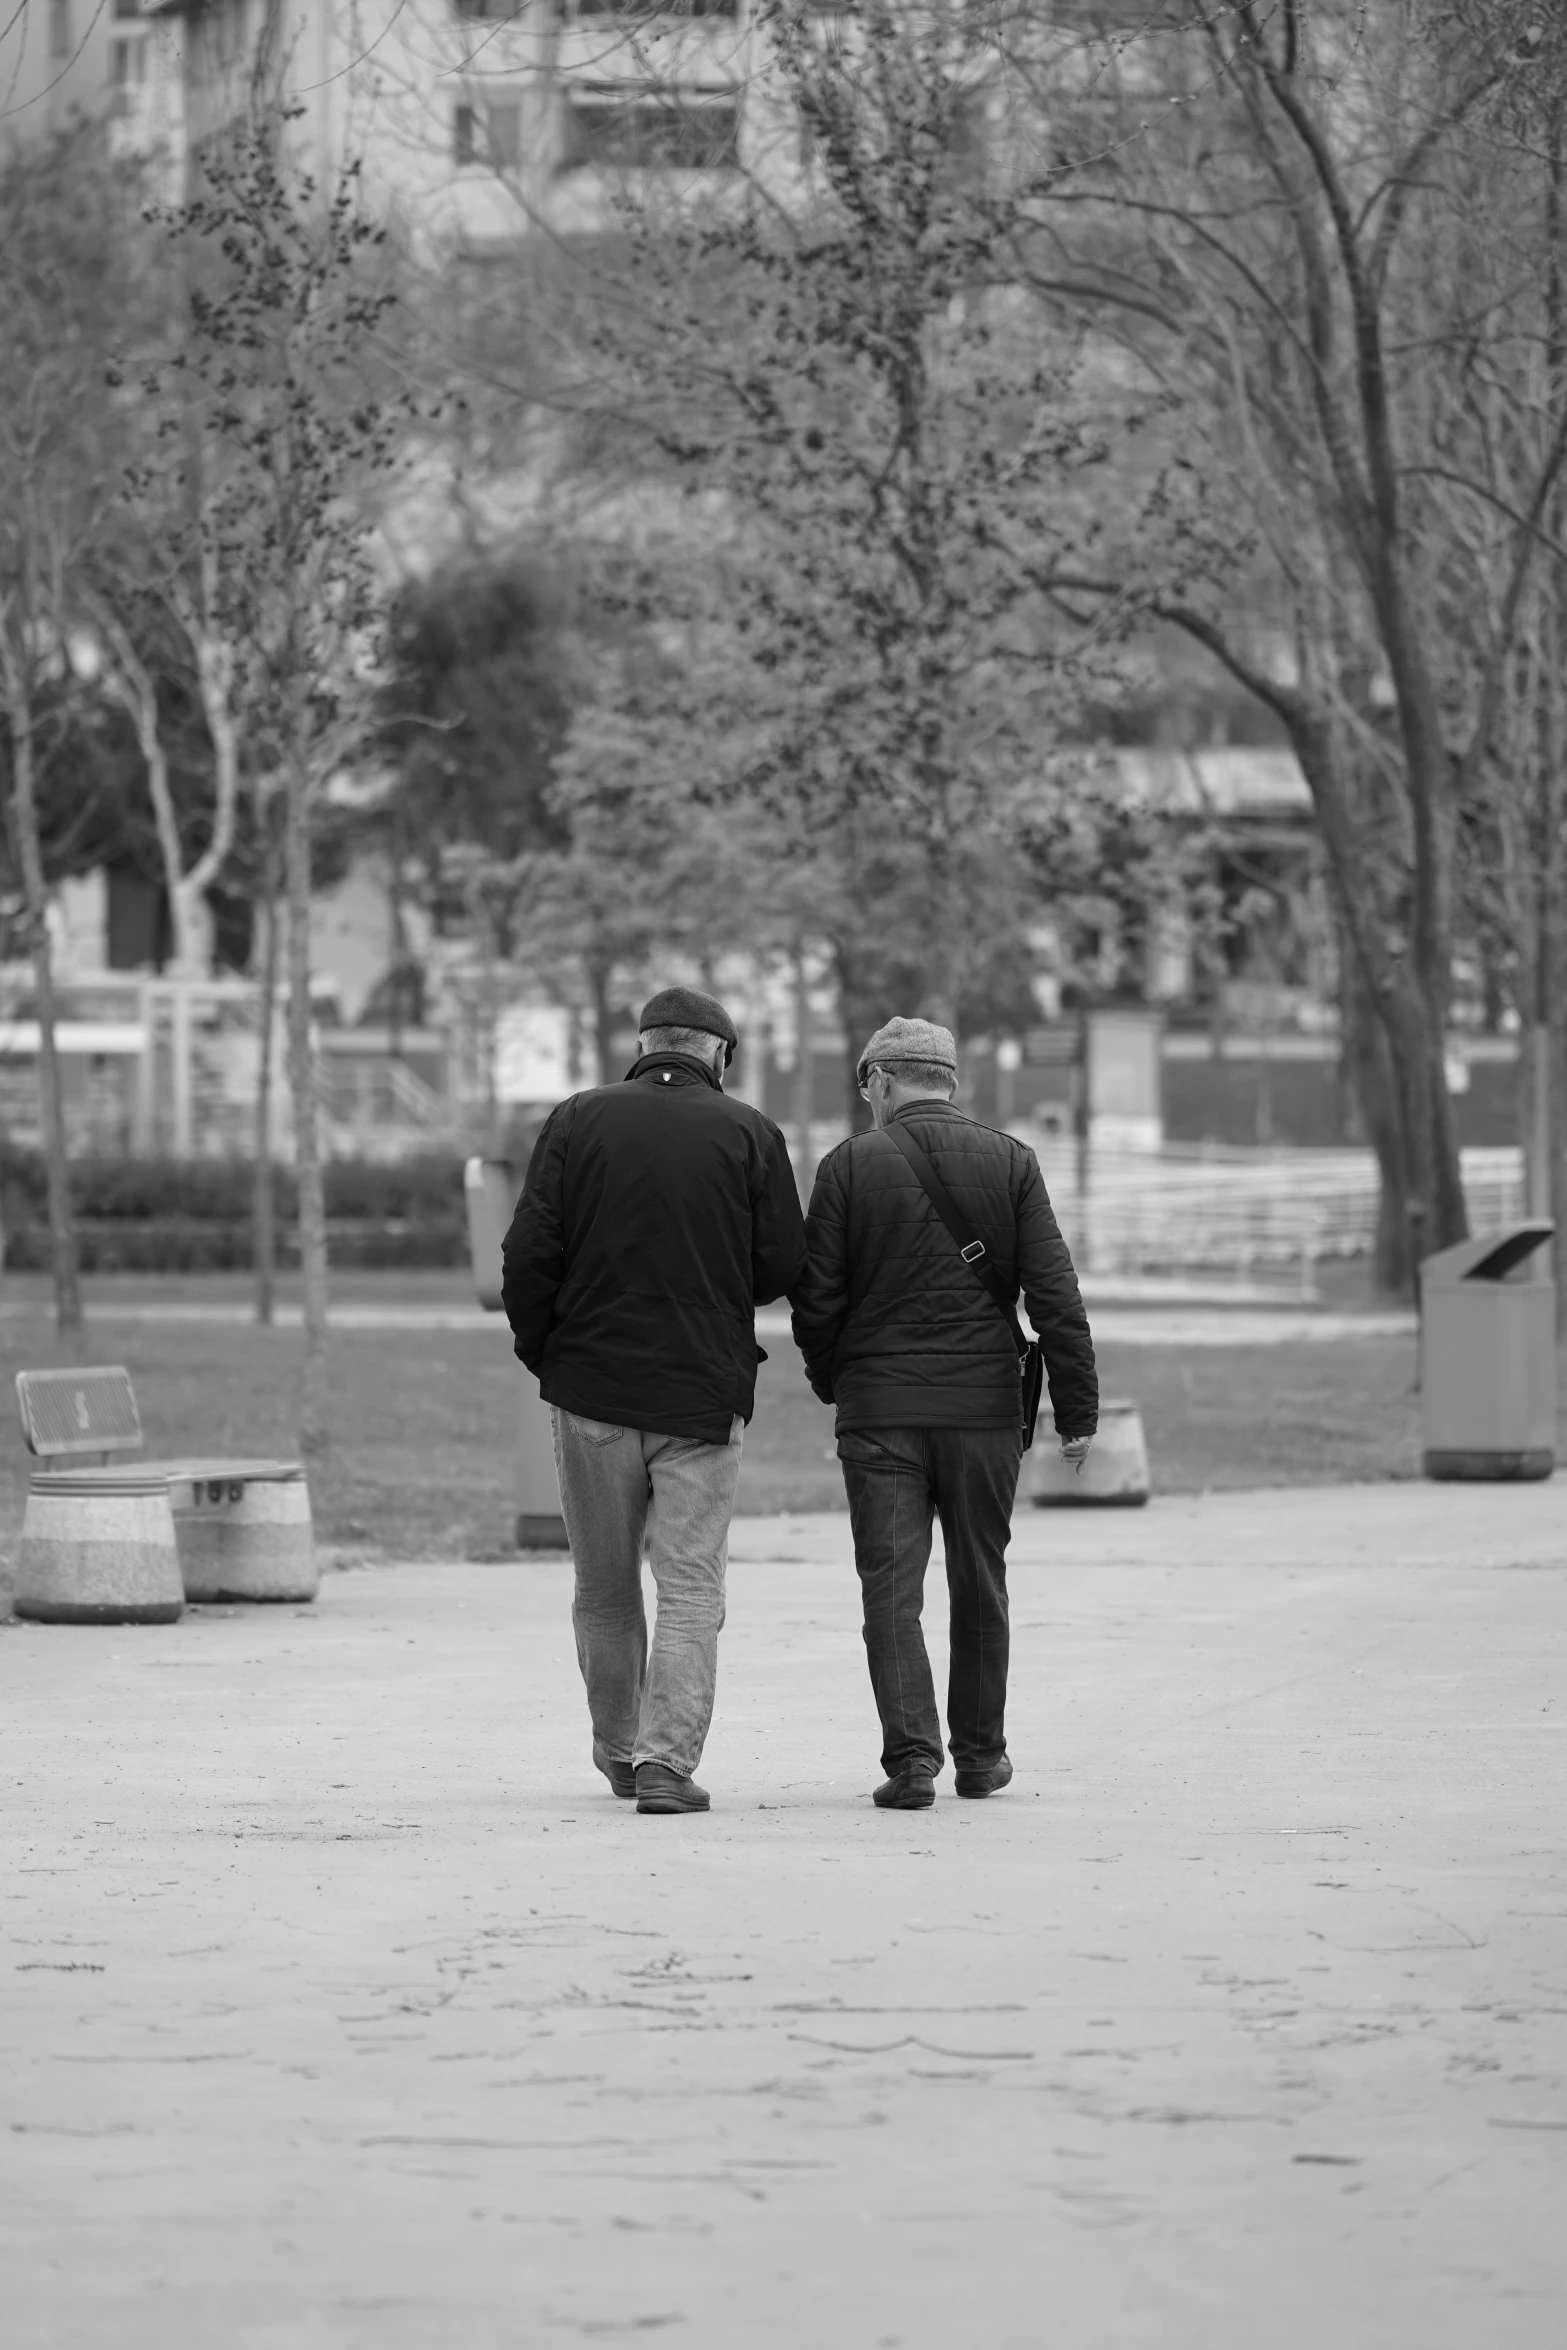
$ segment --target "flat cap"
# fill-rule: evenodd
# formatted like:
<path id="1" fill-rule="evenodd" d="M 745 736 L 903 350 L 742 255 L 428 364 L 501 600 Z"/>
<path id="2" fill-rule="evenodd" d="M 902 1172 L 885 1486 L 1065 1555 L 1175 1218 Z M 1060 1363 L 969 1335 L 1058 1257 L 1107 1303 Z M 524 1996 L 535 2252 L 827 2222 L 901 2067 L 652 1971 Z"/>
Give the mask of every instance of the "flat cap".
<path id="1" fill-rule="evenodd" d="M 956 1042 L 950 1029 L 925 1020 L 896 1017 L 882 1026 L 871 1036 L 857 1063 L 857 1082 L 863 1086 L 868 1068 L 874 1065 L 893 1072 L 901 1065 L 912 1064 L 941 1067 L 957 1074 Z"/>
<path id="2" fill-rule="evenodd" d="M 739 1043 L 738 1032 L 730 1015 L 715 998 L 701 991 L 681 986 L 660 990 L 645 1003 L 639 1018 L 639 1034 L 658 1028 L 683 1028 L 717 1036 L 726 1043 L 726 1067 Z"/>

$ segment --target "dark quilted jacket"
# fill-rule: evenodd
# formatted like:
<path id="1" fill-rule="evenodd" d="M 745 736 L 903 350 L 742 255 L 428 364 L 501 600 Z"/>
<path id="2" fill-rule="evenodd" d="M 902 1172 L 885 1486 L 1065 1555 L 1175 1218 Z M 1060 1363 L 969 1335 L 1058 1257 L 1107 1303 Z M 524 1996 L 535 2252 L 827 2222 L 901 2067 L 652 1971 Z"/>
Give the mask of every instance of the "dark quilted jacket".
<path id="1" fill-rule="evenodd" d="M 819 1168 L 807 1221 L 808 1263 L 804 1284 L 794 1293 L 793 1332 L 820 1400 L 836 1404 L 838 1430 L 879 1426 L 997 1426 L 1016 1419 L 1019 1411 L 1018 1359 L 1008 1330 L 895 1144 L 884 1134 L 866 1132 L 836 1147 Z M 1022 1292 L 1028 1318 L 1041 1342 L 1057 1427 L 1064 1437 L 1092 1433 L 1097 1423 L 1098 1389 L 1092 1340 L 1076 1277 L 1034 1153 L 1015 1138 L 982 1126 L 945 1102 L 921 1100 L 896 1111 L 1004 1277 Z"/>

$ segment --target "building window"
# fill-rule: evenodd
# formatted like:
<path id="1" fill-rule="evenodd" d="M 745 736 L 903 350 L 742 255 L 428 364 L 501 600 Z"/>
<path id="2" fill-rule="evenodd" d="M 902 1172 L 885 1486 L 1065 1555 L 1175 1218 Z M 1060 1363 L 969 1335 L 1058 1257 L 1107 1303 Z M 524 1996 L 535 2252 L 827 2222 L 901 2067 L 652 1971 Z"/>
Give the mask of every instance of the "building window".
<path id="1" fill-rule="evenodd" d="M 486 164 L 497 170 L 516 169 L 521 161 L 521 105 L 515 102 L 491 102 L 484 105 L 458 104 L 453 113 L 453 160 L 459 167 Z"/>
<path id="2" fill-rule="evenodd" d="M 249 22 L 247 0 L 212 0 L 212 4 L 197 10 L 187 23 L 187 55 L 189 76 L 194 86 L 205 87 L 252 63 L 249 50 Z"/>
<path id="3" fill-rule="evenodd" d="M 523 14 L 528 0 L 452 0 L 455 14 L 466 19 L 485 21 L 502 21 L 517 18 Z"/>
<path id="4" fill-rule="evenodd" d="M 110 82 L 117 90 L 143 84 L 146 78 L 147 48 L 146 41 L 117 38 L 110 43 Z"/>
<path id="5" fill-rule="evenodd" d="M 69 59 L 74 51 L 70 0 L 50 0 L 50 56 L 56 61 Z"/>
<path id="6" fill-rule="evenodd" d="M 521 106 L 512 102 L 496 102 L 485 108 L 489 163 L 497 170 L 516 169 L 520 162 L 521 134 Z"/>
<path id="7" fill-rule="evenodd" d="M 627 97 L 579 89 L 569 93 L 562 171 L 596 165 L 623 169 L 674 168 L 729 171 L 738 167 L 740 106 L 738 98 L 695 93 Z"/>

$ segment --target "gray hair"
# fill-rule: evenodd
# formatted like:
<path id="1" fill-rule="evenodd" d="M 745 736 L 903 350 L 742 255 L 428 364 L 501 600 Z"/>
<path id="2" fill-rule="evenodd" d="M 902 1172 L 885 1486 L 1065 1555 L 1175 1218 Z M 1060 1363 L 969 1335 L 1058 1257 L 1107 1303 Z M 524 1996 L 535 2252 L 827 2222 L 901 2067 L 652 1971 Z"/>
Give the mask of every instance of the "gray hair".
<path id="1" fill-rule="evenodd" d="M 639 1044 L 642 1055 L 665 1053 L 684 1053 L 705 1061 L 712 1061 L 715 1047 L 722 1052 L 725 1040 L 715 1033 L 681 1026 L 661 1026 L 639 1032 Z"/>
<path id="2" fill-rule="evenodd" d="M 927 1092 L 938 1093 L 950 1098 L 956 1089 L 956 1073 L 949 1065 L 936 1062 L 923 1062 L 899 1059 L 895 1062 L 872 1061 L 870 1067 L 879 1068 L 897 1084 Z"/>

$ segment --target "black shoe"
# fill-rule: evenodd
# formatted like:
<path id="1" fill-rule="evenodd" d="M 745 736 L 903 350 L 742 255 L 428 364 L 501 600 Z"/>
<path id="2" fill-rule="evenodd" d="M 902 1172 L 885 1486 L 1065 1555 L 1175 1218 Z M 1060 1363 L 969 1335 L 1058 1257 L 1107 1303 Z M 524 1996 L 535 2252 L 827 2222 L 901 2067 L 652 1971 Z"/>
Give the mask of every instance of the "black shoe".
<path id="1" fill-rule="evenodd" d="M 608 1780 L 616 1797 L 625 1800 L 634 1800 L 637 1793 L 635 1769 L 630 1762 L 603 1757 L 595 1750 L 594 1759 L 595 1765 Z"/>
<path id="2" fill-rule="evenodd" d="M 934 1803 L 934 1778 L 931 1772 L 916 1769 L 905 1771 L 888 1779 L 873 1791 L 872 1801 L 878 1808 L 908 1810 L 928 1808 Z"/>
<path id="3" fill-rule="evenodd" d="M 955 1790 L 960 1797 L 982 1798 L 1005 1788 L 1013 1779 L 1013 1766 L 1004 1754 L 996 1764 L 977 1770 L 958 1769 L 955 1774 Z"/>
<path id="4" fill-rule="evenodd" d="M 649 1762 L 636 1767 L 635 1788 L 638 1813 L 665 1814 L 708 1811 L 710 1805 L 709 1793 L 689 1777 L 682 1776 L 667 1766 Z"/>

